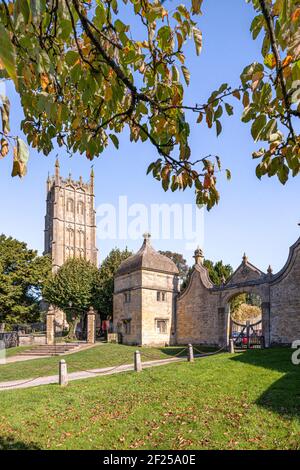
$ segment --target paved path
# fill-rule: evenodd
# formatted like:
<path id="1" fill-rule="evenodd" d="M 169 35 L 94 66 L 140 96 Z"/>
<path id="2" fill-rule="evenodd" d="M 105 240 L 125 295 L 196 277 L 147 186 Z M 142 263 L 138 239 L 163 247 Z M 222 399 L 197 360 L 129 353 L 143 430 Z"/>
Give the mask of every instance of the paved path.
<path id="1" fill-rule="evenodd" d="M 68 377 L 69 381 L 91 378 L 92 377 L 110 375 L 134 370 L 133 364 L 127 364 L 119 366 L 113 366 L 105 368 L 98 369 L 94 369 L 70 373 L 69 372 Z M 53 376 L 49 376 L 32 379 L 26 379 L 3 382 L 0 382 L 0 391 L 15 389 L 20 389 L 52 384 L 58 384 L 58 375 Z M 187 357 L 183 357 L 179 358 L 173 358 L 151 361 L 143 362 L 142 364 L 143 368 L 147 368 L 160 366 L 174 362 L 187 361 Z"/>

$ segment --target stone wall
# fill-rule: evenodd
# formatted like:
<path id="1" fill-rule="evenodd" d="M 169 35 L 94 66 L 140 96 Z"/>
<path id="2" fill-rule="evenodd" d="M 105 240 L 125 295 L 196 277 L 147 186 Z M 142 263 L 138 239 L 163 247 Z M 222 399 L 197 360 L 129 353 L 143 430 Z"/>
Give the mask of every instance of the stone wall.
<path id="1" fill-rule="evenodd" d="M 289 258 L 284 268 L 278 274 L 274 276 L 270 284 L 270 330 L 272 343 L 290 344 L 293 340 L 300 339 L 300 243 L 297 242 L 291 249 Z"/>
<path id="2" fill-rule="evenodd" d="M 142 283 L 143 287 L 142 292 L 142 345 L 166 345 L 175 344 L 176 340 L 175 313 L 175 303 L 178 290 L 178 280 L 173 275 L 148 271 L 142 271 Z M 165 321 L 167 327 L 165 333 L 160 333 L 157 328 L 157 321 Z M 157 292 L 164 292 L 165 296 L 165 300 L 157 300 Z"/>
<path id="3" fill-rule="evenodd" d="M 36 345 L 42 345 L 46 344 L 46 335 L 44 334 L 19 334 L 18 337 L 18 344 L 19 346 Z"/>
<path id="4" fill-rule="evenodd" d="M 141 344 L 142 340 L 142 332 L 141 316 L 140 314 L 142 306 L 141 275 L 139 271 L 133 273 L 115 278 L 115 291 L 113 305 L 113 317 L 114 331 L 120 333 L 125 344 Z M 130 321 L 130 334 L 126 334 L 124 322 Z M 125 302 L 125 294 L 130 294 L 130 301 Z"/>
<path id="5" fill-rule="evenodd" d="M 196 265 L 189 286 L 183 294 L 177 299 L 177 322 L 176 335 L 178 344 L 202 344 L 217 345 L 219 342 L 219 325 L 218 302 L 217 296 L 211 291 L 212 285 L 209 280 L 205 267 Z"/>

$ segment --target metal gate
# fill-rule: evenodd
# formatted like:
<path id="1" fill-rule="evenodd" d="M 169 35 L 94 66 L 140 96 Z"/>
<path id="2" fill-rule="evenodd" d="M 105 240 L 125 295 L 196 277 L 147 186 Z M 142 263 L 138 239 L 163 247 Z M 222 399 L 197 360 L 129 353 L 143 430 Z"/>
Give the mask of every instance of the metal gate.
<path id="1" fill-rule="evenodd" d="M 262 320 L 252 324 L 249 321 L 245 324 L 241 324 L 231 319 L 231 327 L 230 336 L 234 343 L 234 346 L 239 349 L 259 349 L 264 348 L 264 337 L 262 333 Z"/>

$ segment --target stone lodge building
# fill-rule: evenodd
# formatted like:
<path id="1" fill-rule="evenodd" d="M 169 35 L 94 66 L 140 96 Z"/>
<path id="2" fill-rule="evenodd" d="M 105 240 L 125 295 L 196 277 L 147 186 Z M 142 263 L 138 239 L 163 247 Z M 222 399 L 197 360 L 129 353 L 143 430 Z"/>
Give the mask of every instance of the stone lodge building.
<path id="1" fill-rule="evenodd" d="M 146 236 L 142 248 L 135 254 L 122 263 L 115 277 L 114 312 L 114 329 L 122 334 L 124 343 L 142 345 L 185 344 L 189 343 L 222 346 L 228 345 L 230 328 L 230 300 L 238 294 L 251 293 L 260 296 L 262 313 L 262 333 L 267 347 L 274 344 L 290 344 L 295 340 L 300 338 L 300 238 L 290 249 L 288 260 L 280 272 L 273 274 L 271 268 L 265 274 L 249 262 L 245 255 L 241 264 L 226 283 L 221 286 L 214 286 L 203 263 L 203 254 L 199 248 L 195 253 L 195 263 L 189 284 L 183 293 L 179 294 L 178 283 L 178 270 L 173 262 L 155 251 L 150 245 L 149 236 Z"/>
<path id="2" fill-rule="evenodd" d="M 150 244 L 150 235 L 146 234 L 141 249 L 134 255 L 123 261 L 115 276 L 114 293 L 114 305 L 113 318 L 115 331 L 122 334 L 124 343 L 128 344 L 159 345 L 176 344 L 176 300 L 179 290 L 178 270 L 173 261 L 155 251 Z"/>

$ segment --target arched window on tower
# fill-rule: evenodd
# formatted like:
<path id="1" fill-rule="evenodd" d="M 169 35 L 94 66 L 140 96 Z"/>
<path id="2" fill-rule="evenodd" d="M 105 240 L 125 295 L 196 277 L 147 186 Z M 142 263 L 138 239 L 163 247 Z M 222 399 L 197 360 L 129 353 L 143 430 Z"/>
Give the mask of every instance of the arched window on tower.
<path id="1" fill-rule="evenodd" d="M 80 215 L 84 215 L 84 203 L 81 201 L 79 201 L 77 205 L 77 213 Z"/>
<path id="2" fill-rule="evenodd" d="M 74 212 L 74 202 L 72 198 L 68 198 L 67 201 L 67 206 L 66 204 L 67 212 Z"/>

